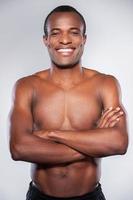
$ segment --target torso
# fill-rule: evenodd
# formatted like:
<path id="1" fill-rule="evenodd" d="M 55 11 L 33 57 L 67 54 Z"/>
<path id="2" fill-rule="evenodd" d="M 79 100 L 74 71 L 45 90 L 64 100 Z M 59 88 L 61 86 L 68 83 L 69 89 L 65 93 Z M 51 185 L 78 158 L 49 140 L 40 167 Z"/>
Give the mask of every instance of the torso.
<path id="1" fill-rule="evenodd" d="M 34 85 L 33 112 L 33 116 L 34 120 L 35 128 L 39 130 L 43 129 L 50 130 L 82 130 L 93 129 L 102 112 L 102 105 L 99 93 L 99 86 L 102 79 L 102 75 L 95 71 L 85 69 L 85 80 L 69 89 L 65 90 L 58 86 L 52 83 L 48 79 L 48 70 L 39 73 L 34 76 Z M 96 184 L 99 180 L 100 172 L 100 165 L 99 160 L 89 157 L 87 159 L 77 162 L 72 162 L 74 163 L 52 166 L 51 167 L 44 165 L 34 165 L 32 169 L 32 178 L 42 192 L 54 196 L 75 196 L 84 194 L 93 190 Z"/>

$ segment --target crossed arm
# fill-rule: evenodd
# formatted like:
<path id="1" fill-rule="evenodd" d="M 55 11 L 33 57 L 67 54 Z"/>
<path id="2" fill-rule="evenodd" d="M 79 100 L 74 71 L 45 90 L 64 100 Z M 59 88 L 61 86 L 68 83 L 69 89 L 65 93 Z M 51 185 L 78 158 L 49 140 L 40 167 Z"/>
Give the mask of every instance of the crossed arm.
<path id="1" fill-rule="evenodd" d="M 127 143 L 128 143 L 126 126 L 125 113 L 121 113 L 122 108 L 118 109 L 113 109 L 120 105 L 118 98 L 117 89 L 111 89 L 111 93 L 106 94 L 106 90 L 104 90 L 103 105 L 105 111 L 99 120 L 96 128 L 92 130 L 80 131 L 45 131 L 47 130 L 35 131 L 33 129 L 33 118 L 31 110 L 31 102 L 32 90 L 30 84 L 30 80 L 24 79 L 17 84 L 14 101 L 14 105 L 11 113 L 10 142 L 10 148 L 12 156 L 14 160 L 21 160 L 34 163 L 52 164 L 56 164 L 67 163 L 81 160 L 88 156 L 97 157 L 121 154 L 125 153 L 127 148 Z M 112 107 L 112 109 L 106 109 Z"/>
<path id="2" fill-rule="evenodd" d="M 122 124 L 124 123 L 124 117 L 125 119 L 124 112 L 118 107 L 116 108 L 111 108 L 107 109 L 101 117 L 98 123 L 96 128 L 94 129 L 82 131 L 40 131 L 34 132 L 34 135 L 49 140 L 62 144 L 74 149 L 79 152 L 87 156 L 96 157 L 103 157 L 112 155 L 123 154 L 125 153 L 127 145 L 127 137 L 124 130 L 120 129 L 119 127 L 119 123 Z"/>

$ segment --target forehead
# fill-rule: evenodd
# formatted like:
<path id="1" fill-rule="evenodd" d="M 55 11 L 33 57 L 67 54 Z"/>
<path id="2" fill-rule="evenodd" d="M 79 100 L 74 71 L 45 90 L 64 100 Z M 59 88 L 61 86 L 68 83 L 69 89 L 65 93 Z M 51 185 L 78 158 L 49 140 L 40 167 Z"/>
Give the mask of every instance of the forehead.
<path id="1" fill-rule="evenodd" d="M 47 25 L 47 30 L 50 31 L 52 29 L 56 28 L 66 30 L 64 29 L 76 28 L 81 29 L 79 30 L 83 31 L 83 23 L 80 17 L 77 13 L 73 12 L 56 12 L 54 13 L 49 17 Z"/>

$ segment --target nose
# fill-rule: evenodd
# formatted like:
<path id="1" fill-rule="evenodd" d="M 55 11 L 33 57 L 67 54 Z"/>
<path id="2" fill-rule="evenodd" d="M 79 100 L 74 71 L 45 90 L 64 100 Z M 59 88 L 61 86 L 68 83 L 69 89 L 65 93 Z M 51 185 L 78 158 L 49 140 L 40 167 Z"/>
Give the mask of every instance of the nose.
<path id="1" fill-rule="evenodd" d="M 70 44 L 71 42 L 71 38 L 68 33 L 62 33 L 59 40 L 60 40 L 60 43 L 66 45 L 66 44 Z"/>

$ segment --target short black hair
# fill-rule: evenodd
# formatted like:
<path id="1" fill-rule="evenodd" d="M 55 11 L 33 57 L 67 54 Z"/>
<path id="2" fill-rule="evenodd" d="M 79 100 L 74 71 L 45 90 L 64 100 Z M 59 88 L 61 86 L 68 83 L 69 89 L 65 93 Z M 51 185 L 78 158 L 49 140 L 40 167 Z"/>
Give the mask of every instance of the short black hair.
<path id="1" fill-rule="evenodd" d="M 44 22 L 44 33 L 46 37 L 48 35 L 47 26 L 49 17 L 54 13 L 59 12 L 74 12 L 78 14 L 83 24 L 84 27 L 83 32 L 84 36 L 86 32 L 86 23 L 84 18 L 75 8 L 68 5 L 61 5 L 63 6 L 59 6 L 52 10 L 47 16 Z"/>

